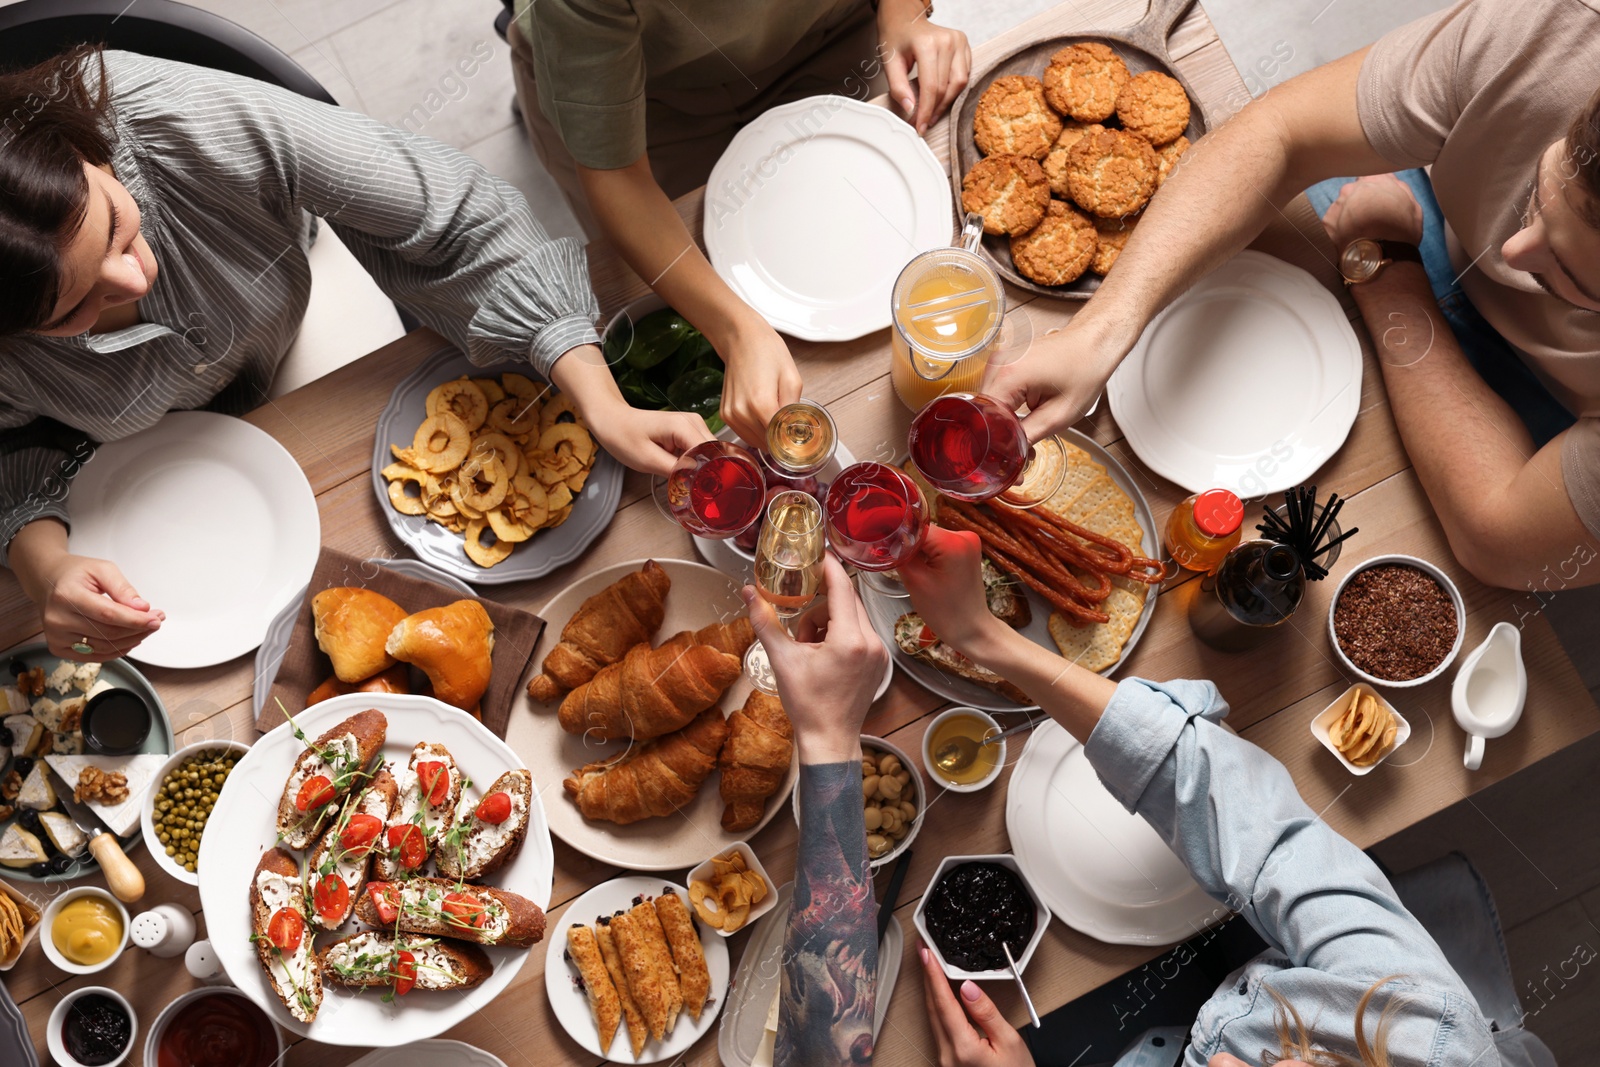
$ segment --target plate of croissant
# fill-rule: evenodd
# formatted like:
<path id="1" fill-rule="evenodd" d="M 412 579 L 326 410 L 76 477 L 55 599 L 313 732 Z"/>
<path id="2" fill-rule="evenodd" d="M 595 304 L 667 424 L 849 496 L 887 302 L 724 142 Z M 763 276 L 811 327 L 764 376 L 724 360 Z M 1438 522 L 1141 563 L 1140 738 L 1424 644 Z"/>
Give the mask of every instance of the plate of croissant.
<path id="1" fill-rule="evenodd" d="M 753 689 L 741 665 L 754 636 L 735 580 L 705 564 L 678 560 L 635 560 L 598 571 L 568 586 L 539 611 L 547 623 L 523 698 L 514 706 L 506 738 L 539 781 L 563 784 L 546 805 L 551 832 L 592 858 L 636 871 L 680 870 L 749 837 L 766 824 L 792 791 L 797 774 L 792 727 L 779 700 Z"/>

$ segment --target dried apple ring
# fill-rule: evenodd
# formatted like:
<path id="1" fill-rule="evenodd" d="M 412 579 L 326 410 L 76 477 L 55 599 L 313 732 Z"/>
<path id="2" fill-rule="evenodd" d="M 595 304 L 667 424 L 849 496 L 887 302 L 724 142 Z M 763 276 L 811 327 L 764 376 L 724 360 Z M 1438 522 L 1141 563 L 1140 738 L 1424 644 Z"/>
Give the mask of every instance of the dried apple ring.
<path id="1" fill-rule="evenodd" d="M 402 477 L 390 481 L 388 487 L 388 497 L 393 507 L 403 514 L 416 516 L 427 514 L 427 507 L 420 494 L 421 484 L 419 479 L 412 477 Z M 417 484 L 419 492 L 414 496 L 406 494 L 407 485 Z"/>
<path id="2" fill-rule="evenodd" d="M 536 531 L 536 528 L 512 516 L 505 505 L 485 513 L 492 530 L 499 541 L 511 543 L 519 543 L 530 539 Z"/>
<path id="3" fill-rule="evenodd" d="M 482 534 L 490 528 L 484 519 L 475 519 L 466 528 L 464 545 L 466 554 L 474 563 L 486 568 L 491 567 L 505 560 L 511 553 L 514 547 L 512 543 L 498 541 L 492 545 L 484 545 L 481 541 Z"/>
<path id="4" fill-rule="evenodd" d="M 572 456 L 585 466 L 594 460 L 596 452 L 596 443 L 587 429 L 575 423 L 558 423 L 541 433 L 538 446 L 541 451 L 552 452 L 559 451 L 562 445 L 569 446 Z"/>
<path id="5" fill-rule="evenodd" d="M 446 411 L 426 419 L 418 429 L 413 440 L 413 450 L 416 467 L 429 472 L 440 473 L 454 469 L 466 458 L 471 439 L 469 427 L 460 419 Z"/>
<path id="6" fill-rule="evenodd" d="M 450 499 L 461 515 L 470 520 L 481 520 L 485 517 L 483 512 L 466 501 L 463 496 L 463 484 L 459 480 L 450 486 Z"/>
<path id="7" fill-rule="evenodd" d="M 724 916 L 720 911 L 713 909 L 707 901 L 715 902 L 715 893 L 712 884 L 702 880 L 694 880 L 690 882 L 690 900 L 698 918 L 707 925 L 717 929 L 723 929 Z"/>
<path id="8" fill-rule="evenodd" d="M 532 432 L 539 425 L 540 411 L 538 403 L 513 396 L 511 396 L 492 407 L 488 417 L 490 426 L 508 435 L 525 434 Z"/>
<path id="9" fill-rule="evenodd" d="M 446 413 L 454 415 L 465 423 L 469 431 L 476 430 L 483 425 L 489 411 L 489 400 L 474 381 L 466 377 L 443 383 L 431 390 L 425 402 L 426 410 L 430 416 Z"/>
<path id="10" fill-rule="evenodd" d="M 555 394 L 546 402 L 539 416 L 539 431 L 541 435 L 559 422 L 562 415 L 570 415 L 570 420 L 584 426 L 583 421 L 570 397 L 564 394 Z"/>
<path id="11" fill-rule="evenodd" d="M 516 372 L 506 372 L 501 375 L 500 382 L 506 394 L 530 401 L 542 401 L 550 390 L 548 385 L 544 385 Z"/>
<path id="12" fill-rule="evenodd" d="M 520 471 L 525 460 L 523 453 L 509 437 L 497 431 L 480 432 L 474 439 L 468 453 L 474 456 L 492 452 L 500 461 L 509 477 L 515 477 Z"/>
<path id="13" fill-rule="evenodd" d="M 502 386 L 500 382 L 493 378 L 473 378 L 473 382 L 484 395 L 490 407 L 506 398 L 506 391 Z"/>
<path id="14" fill-rule="evenodd" d="M 464 503 L 481 512 L 487 512 L 499 506 L 504 500 L 510 489 L 510 479 L 498 458 L 492 453 L 470 456 L 460 467 L 457 473 L 458 483 L 461 487 L 458 503 Z"/>

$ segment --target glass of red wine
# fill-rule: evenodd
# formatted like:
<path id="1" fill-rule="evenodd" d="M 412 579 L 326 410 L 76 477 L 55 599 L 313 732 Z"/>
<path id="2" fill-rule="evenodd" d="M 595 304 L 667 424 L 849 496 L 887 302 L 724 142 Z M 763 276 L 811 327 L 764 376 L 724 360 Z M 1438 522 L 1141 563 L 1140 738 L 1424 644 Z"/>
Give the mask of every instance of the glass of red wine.
<path id="1" fill-rule="evenodd" d="M 843 560 L 856 566 L 871 587 L 890 595 L 905 596 L 904 588 L 877 572 L 891 571 L 916 553 L 928 530 L 928 512 L 925 498 L 915 483 L 895 467 L 875 462 L 860 462 L 844 469 L 830 485 L 824 504 L 826 532 L 830 547 Z"/>
<path id="2" fill-rule="evenodd" d="M 683 453 L 663 484 L 657 483 L 657 499 L 671 518 L 693 534 L 712 539 L 727 539 L 745 531 L 761 517 L 766 497 L 766 487 L 761 468 L 754 455 L 744 447 L 714 439 L 696 446 Z"/>
<path id="3" fill-rule="evenodd" d="M 914 419 L 908 436 L 911 459 L 924 478 L 943 494 L 964 501 L 979 502 L 997 498 L 1012 507 L 1027 508 L 1038 505 L 1055 493 L 1065 477 L 1065 445 L 1053 435 L 1031 445 L 1015 412 L 987 396 L 953 392 L 928 402 Z"/>

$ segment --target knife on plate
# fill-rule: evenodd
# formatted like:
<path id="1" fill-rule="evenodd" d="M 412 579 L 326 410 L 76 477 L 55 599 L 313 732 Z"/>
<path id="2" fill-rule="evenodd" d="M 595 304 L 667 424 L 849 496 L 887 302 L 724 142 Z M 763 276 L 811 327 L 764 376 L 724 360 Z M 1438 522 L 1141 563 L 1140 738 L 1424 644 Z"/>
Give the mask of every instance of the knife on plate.
<path id="1" fill-rule="evenodd" d="M 890 880 L 879 906 L 879 912 L 877 934 L 881 945 L 892 917 L 905 876 L 913 853 L 911 849 L 907 849 L 899 858 L 891 874 Z"/>
<path id="2" fill-rule="evenodd" d="M 74 799 L 72 787 L 66 784 L 54 767 L 50 767 L 49 772 L 57 799 L 62 809 L 88 840 L 87 848 L 99 865 L 113 894 L 126 904 L 138 901 L 145 893 L 145 884 L 142 874 L 124 852 L 120 840 L 90 808 Z"/>

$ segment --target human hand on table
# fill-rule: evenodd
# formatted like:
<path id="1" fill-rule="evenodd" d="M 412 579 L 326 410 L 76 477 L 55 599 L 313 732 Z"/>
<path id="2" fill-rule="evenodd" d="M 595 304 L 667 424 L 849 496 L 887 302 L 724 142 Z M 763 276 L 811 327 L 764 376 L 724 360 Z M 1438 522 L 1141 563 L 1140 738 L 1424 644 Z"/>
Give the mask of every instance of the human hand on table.
<path id="1" fill-rule="evenodd" d="M 1323 224 L 1337 250 L 1342 251 L 1347 244 L 1357 239 L 1392 240 L 1415 244 L 1421 241 L 1423 226 L 1422 210 L 1409 186 L 1391 173 L 1361 177 L 1341 188 L 1337 198 L 1324 215 Z"/>
<path id="2" fill-rule="evenodd" d="M 975 658 L 974 651 L 997 625 L 1006 628 L 989 612 L 981 568 L 982 550 L 979 538 L 975 533 L 950 531 L 931 525 L 922 546 L 911 560 L 899 566 L 898 572 L 911 597 L 912 604 L 936 636 L 970 658 Z"/>
<path id="3" fill-rule="evenodd" d="M 961 982 L 959 1002 L 933 952 L 923 944 L 917 948 L 922 967 L 925 1010 L 938 1047 L 940 1067 L 1031 1067 L 1034 1062 L 1030 1051 L 1018 1031 L 1005 1020 L 991 999 L 972 980 Z"/>
<path id="4" fill-rule="evenodd" d="M 752 312 L 747 320 L 722 352 L 725 366 L 721 414 L 724 422 L 752 447 L 765 447 L 767 424 L 779 408 L 800 398 L 803 381 L 785 342 L 771 326 Z"/>
<path id="5" fill-rule="evenodd" d="M 101 662 L 122 657 L 159 629 L 166 616 L 143 599 L 113 562 L 71 554 L 64 550 L 17 554 L 17 541 L 13 542 L 11 564 L 26 594 L 38 605 L 45 640 L 52 655 L 79 662 Z M 71 646 L 85 640 L 91 650 L 85 654 Z"/>
<path id="6" fill-rule="evenodd" d="M 887 666 L 888 653 L 875 631 L 841 564 L 831 554 L 824 556 L 825 597 L 796 620 L 794 637 L 787 634 L 774 609 L 751 585 L 740 591 L 747 604 L 752 626 L 767 652 L 778 686 L 780 698 L 793 725 L 802 763 L 832 763 L 860 759 L 859 739 L 862 723 Z"/>
<path id="7" fill-rule="evenodd" d="M 1016 411 L 1025 404 L 1030 410 L 1022 423 L 1029 441 L 1037 441 L 1066 429 L 1081 419 L 1103 391 L 1107 380 L 1131 346 L 1114 343 L 1102 332 L 1076 318 L 1058 331 L 1034 341 L 1022 358 L 1002 364 L 990 363 L 981 391 Z"/>
<path id="8" fill-rule="evenodd" d="M 924 133 L 937 114 L 948 108 L 967 85 L 971 66 L 971 48 L 965 33 L 931 23 L 924 0 L 881 0 L 878 12 L 879 51 L 888 80 L 890 96 L 900 107 L 919 135 Z M 914 63 L 918 71 L 918 89 L 913 97 L 908 74 Z"/>

